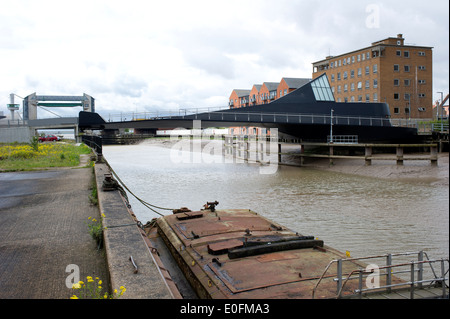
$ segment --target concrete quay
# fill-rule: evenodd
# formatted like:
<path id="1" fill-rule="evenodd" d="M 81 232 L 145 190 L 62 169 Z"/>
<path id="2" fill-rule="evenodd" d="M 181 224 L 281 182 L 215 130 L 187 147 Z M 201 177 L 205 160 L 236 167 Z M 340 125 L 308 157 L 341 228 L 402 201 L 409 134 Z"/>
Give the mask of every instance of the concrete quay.
<path id="1" fill-rule="evenodd" d="M 126 290 L 120 299 L 169 299 L 173 298 L 153 261 L 150 253 L 118 190 L 106 192 L 101 189 L 105 173 L 109 172 L 106 164 L 95 164 L 94 175 L 92 168 L 69 168 L 23 172 L 0 173 L 0 299 L 67 299 L 73 295 L 73 290 L 67 287 L 66 281 L 73 272 L 67 268 L 70 264 L 78 267 L 81 280 L 85 281 L 87 276 L 98 277 L 103 281 L 102 286 L 119 290 L 122 285 Z M 98 219 L 104 213 L 104 247 L 99 250 L 96 243 L 89 233 L 88 222 L 89 216 Z M 98 188 L 98 206 L 92 205 L 89 198 L 94 177 Z M 138 268 L 137 273 L 130 257 Z"/>
<path id="2" fill-rule="evenodd" d="M 111 174 L 108 165 L 98 162 L 95 166 L 95 174 L 98 192 L 99 208 L 103 217 L 104 235 L 104 243 L 106 254 L 112 289 L 117 289 L 121 286 L 126 287 L 126 293 L 120 298 L 145 299 L 172 299 L 174 297 L 167 286 L 138 228 L 137 224 L 127 210 L 126 205 L 118 190 L 108 191 L 102 190 L 103 182 L 106 174 Z"/>

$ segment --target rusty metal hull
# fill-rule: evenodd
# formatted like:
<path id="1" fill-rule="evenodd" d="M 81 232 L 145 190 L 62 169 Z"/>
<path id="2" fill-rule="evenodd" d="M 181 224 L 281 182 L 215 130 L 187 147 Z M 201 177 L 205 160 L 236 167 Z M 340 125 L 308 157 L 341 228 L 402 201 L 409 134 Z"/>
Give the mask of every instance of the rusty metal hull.
<path id="1" fill-rule="evenodd" d="M 332 260 L 345 258 L 344 254 L 325 245 L 322 241 L 310 236 L 304 236 L 294 232 L 249 210 L 242 209 L 232 210 L 204 210 L 196 212 L 184 212 L 159 218 L 156 223 L 159 234 L 165 242 L 187 279 L 200 298 L 224 299 L 305 298 L 312 298 L 314 288 L 315 298 L 334 298 L 337 294 L 335 278 L 337 273 L 324 271 Z M 350 262 L 343 266 L 342 273 L 347 274 L 366 265 Z M 341 293 L 342 296 L 353 294 L 357 284 L 349 281 Z M 320 286 L 316 286 L 320 279 Z"/>

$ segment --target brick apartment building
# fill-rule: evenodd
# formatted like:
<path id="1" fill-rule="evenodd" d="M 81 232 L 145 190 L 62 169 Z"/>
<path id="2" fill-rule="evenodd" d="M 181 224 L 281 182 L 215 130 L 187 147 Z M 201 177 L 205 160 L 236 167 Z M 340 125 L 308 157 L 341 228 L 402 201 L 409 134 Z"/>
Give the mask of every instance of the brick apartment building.
<path id="1" fill-rule="evenodd" d="M 263 82 L 263 84 L 254 84 L 251 90 L 239 89 L 234 89 L 230 95 L 228 104 L 230 108 L 236 108 L 266 104 L 289 93 L 311 81 L 311 79 L 299 78 L 287 78 L 283 77 L 280 82 Z M 230 133 L 237 134 L 259 134 L 261 130 L 253 127 L 232 127 Z"/>
<path id="2" fill-rule="evenodd" d="M 329 56 L 322 60 L 313 63 L 313 79 L 326 72 L 331 87 L 337 102 L 384 102 L 389 104 L 391 118 L 431 119 L 433 117 L 432 110 L 433 99 L 432 84 L 432 47 L 405 45 L 403 34 L 398 34 L 396 38 L 392 37 L 372 43 L 371 46 L 336 56 Z"/>
<path id="3" fill-rule="evenodd" d="M 239 89 L 234 89 L 230 95 L 228 104 L 230 108 L 235 108 L 266 104 L 289 93 L 311 81 L 311 79 L 299 78 L 289 78 L 283 77 L 280 82 L 265 82 L 262 84 L 254 84 L 251 90 Z"/>

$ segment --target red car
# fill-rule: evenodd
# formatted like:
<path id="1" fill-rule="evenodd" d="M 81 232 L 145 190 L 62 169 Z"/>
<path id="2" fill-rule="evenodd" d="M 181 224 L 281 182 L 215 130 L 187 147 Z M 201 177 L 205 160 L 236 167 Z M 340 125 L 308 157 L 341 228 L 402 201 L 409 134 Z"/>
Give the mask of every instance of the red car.
<path id="1" fill-rule="evenodd" d="M 40 136 L 39 138 L 39 142 L 50 141 L 57 141 L 60 139 L 57 136 L 53 135 L 46 135 L 44 136 Z"/>

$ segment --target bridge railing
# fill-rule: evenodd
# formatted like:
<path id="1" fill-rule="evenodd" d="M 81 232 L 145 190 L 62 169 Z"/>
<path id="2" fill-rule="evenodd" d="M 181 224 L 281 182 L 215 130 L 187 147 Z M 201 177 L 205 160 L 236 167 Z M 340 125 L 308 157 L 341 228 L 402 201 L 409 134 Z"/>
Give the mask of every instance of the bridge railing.
<path id="1" fill-rule="evenodd" d="M 204 109 L 181 109 L 177 111 L 133 113 L 128 113 L 114 114 L 110 115 L 108 120 L 111 122 L 117 122 L 148 120 L 171 119 L 188 119 L 197 120 L 220 121 L 229 121 L 255 123 L 281 123 L 306 124 L 345 125 L 370 126 L 392 126 L 389 118 L 371 117 L 339 116 L 316 114 L 287 113 L 267 112 L 234 112 L 231 110 L 226 110 L 212 111 L 210 107 L 207 112 L 200 112 Z"/>

